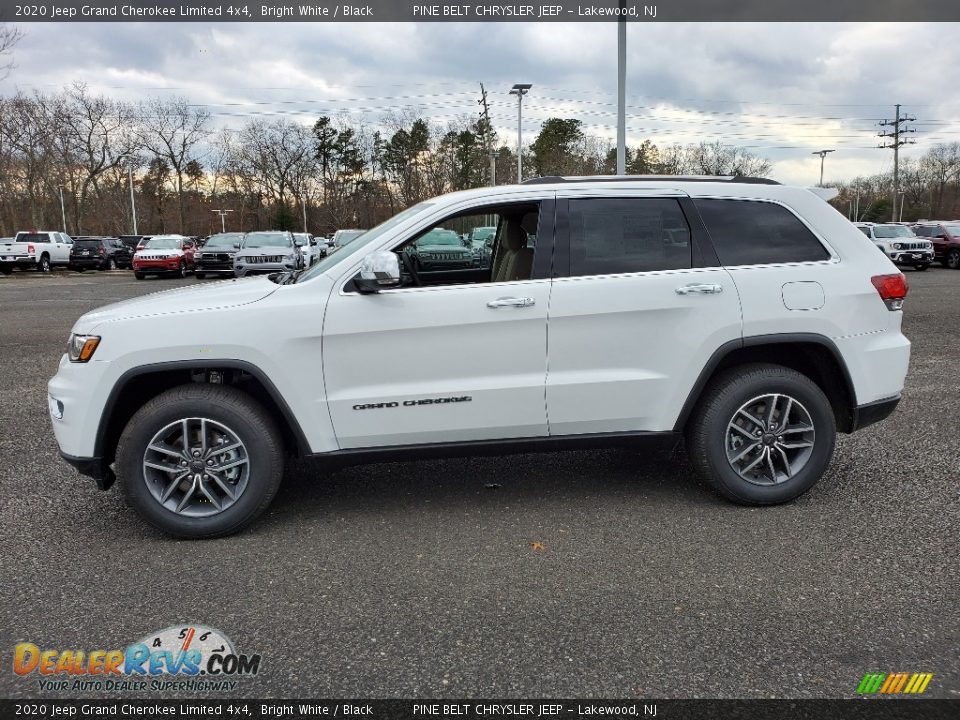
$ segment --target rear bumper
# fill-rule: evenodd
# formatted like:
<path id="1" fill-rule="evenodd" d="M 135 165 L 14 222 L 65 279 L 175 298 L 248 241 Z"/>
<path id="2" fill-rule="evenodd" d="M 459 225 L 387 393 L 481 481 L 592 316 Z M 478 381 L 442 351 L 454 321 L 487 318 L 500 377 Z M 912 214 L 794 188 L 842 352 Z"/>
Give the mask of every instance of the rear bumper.
<path id="1" fill-rule="evenodd" d="M 861 429 L 881 421 L 885 419 L 892 414 L 901 400 L 901 395 L 873 402 L 853 408 L 851 416 L 851 432 Z"/>
<path id="2" fill-rule="evenodd" d="M 79 258 L 71 257 L 68 267 L 73 268 L 98 268 L 103 267 L 109 259 L 98 257 L 81 257 Z"/>

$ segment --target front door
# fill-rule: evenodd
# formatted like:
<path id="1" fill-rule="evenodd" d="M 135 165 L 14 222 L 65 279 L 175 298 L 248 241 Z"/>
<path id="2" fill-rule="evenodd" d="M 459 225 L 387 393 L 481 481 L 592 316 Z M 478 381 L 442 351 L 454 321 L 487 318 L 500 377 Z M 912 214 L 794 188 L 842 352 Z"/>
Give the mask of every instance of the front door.
<path id="1" fill-rule="evenodd" d="M 415 274 L 419 267 L 418 285 L 409 278 L 405 286 L 372 294 L 355 292 L 349 278 L 336 286 L 327 305 L 322 349 L 325 385 L 333 425 L 341 448 L 381 447 L 545 436 L 547 432 L 544 392 L 547 359 L 546 322 L 550 290 L 549 265 L 543 273 L 536 270 L 544 262 L 528 262 L 533 252 L 549 260 L 552 244 L 552 211 L 548 225 L 536 226 L 540 203 L 526 203 L 460 214 L 419 232 L 391 248 Z M 512 222 L 514 247 L 508 249 L 511 268 L 524 264 L 517 256 L 521 218 L 529 259 L 522 277 L 494 277 L 492 267 L 462 239 L 475 227 L 497 223 L 503 236 Z"/>

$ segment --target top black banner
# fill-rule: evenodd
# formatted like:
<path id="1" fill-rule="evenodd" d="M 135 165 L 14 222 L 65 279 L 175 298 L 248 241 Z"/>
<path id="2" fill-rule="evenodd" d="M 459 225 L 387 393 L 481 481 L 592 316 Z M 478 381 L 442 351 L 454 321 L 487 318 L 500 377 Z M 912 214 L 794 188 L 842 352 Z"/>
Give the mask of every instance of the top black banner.
<path id="1" fill-rule="evenodd" d="M 221 0 L 58 0 L 31 2 L 0 1 L 0 20 L 18 22 L 384 22 L 606 22 L 623 19 L 629 22 L 839 22 L 863 21 L 916 22 L 960 21 L 960 3 L 956 0 L 765 0 L 653 0 L 646 2 L 614 0 L 528 0 L 466 1 L 462 3 L 396 0 L 359 0 L 352 2 L 325 0 L 305 0 L 301 2 Z"/>

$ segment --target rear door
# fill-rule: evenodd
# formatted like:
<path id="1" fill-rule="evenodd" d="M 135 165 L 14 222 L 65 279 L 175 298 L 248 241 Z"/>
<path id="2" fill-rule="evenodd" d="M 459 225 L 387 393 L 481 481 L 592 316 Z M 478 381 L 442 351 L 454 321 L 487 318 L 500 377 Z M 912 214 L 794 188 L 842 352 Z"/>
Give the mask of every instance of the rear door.
<path id="1" fill-rule="evenodd" d="M 736 286 L 711 251 L 687 196 L 650 191 L 616 197 L 572 197 L 558 201 L 557 266 L 548 319 L 548 371 L 546 393 L 550 435 L 568 435 L 672 430 L 689 391 L 714 350 L 741 335 L 741 313 Z"/>

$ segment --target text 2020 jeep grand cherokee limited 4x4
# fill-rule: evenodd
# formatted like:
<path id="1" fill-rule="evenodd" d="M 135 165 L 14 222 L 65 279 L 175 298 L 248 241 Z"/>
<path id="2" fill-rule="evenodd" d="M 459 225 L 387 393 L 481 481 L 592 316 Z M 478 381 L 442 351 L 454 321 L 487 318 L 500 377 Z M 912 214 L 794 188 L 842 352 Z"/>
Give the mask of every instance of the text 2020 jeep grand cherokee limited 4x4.
<path id="1" fill-rule="evenodd" d="M 207 537 L 232 533 L 263 511 L 276 493 L 288 455 L 364 460 L 487 452 L 500 453 L 684 438 L 692 462 L 722 495 L 738 503 L 767 504 L 786 502 L 811 489 L 829 465 L 837 431 L 848 433 L 888 416 L 899 400 L 909 362 L 909 343 L 900 331 L 906 280 L 864 235 L 812 191 L 764 181 L 666 178 L 554 179 L 453 193 L 409 208 L 310 269 L 150 295 L 93 310 L 76 321 L 57 374 L 49 383 L 49 410 L 62 455 L 105 489 L 118 477 L 132 506 L 150 523 L 176 536 Z M 455 228 L 458 233 L 496 226 L 489 267 L 416 269 L 404 249 L 435 228 Z M 305 378 L 288 370 L 306 363 L 318 370 Z"/>

